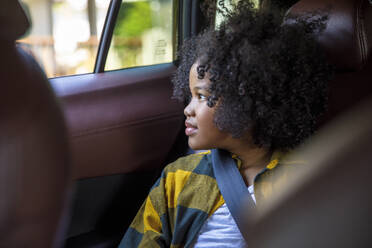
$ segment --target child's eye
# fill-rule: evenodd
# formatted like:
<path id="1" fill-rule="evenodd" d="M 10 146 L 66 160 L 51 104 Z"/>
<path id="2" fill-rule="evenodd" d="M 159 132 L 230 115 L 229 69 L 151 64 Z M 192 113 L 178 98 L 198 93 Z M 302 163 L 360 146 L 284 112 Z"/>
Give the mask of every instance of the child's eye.
<path id="1" fill-rule="evenodd" d="M 208 98 L 204 95 L 199 93 L 200 94 L 197 94 L 198 99 L 201 100 L 205 100 Z"/>

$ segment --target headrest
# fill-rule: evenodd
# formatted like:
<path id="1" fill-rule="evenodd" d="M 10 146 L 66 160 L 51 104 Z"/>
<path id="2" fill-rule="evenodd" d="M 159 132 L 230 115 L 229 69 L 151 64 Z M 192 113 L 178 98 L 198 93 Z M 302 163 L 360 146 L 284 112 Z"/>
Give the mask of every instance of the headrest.
<path id="1" fill-rule="evenodd" d="M 1 0 L 0 3 L 0 40 L 13 41 L 19 38 L 26 32 L 30 25 L 27 17 L 23 9 L 18 0 Z"/>
<path id="2" fill-rule="evenodd" d="M 289 15 L 293 14 L 297 15 L 303 13 L 319 10 L 329 10 L 329 18 L 325 31 L 319 38 L 319 42 L 324 49 L 331 63 L 335 65 L 338 71 L 356 71 L 363 68 L 367 61 L 371 60 L 372 38 L 372 0 L 302 0 L 295 4 L 289 11 Z"/>

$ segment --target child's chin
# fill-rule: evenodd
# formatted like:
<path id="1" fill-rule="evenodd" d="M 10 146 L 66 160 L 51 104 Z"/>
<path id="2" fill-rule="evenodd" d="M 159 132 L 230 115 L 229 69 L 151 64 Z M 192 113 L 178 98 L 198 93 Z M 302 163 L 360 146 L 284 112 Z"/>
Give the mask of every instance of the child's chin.
<path id="1" fill-rule="evenodd" d="M 200 145 L 201 144 L 199 144 L 196 142 L 191 139 L 193 138 L 189 138 L 188 143 L 189 147 L 194 150 L 198 150 L 202 149 Z"/>
<path id="2" fill-rule="evenodd" d="M 207 150 L 212 149 L 212 147 L 201 144 L 197 142 L 196 142 L 190 138 L 189 137 L 188 143 L 189 147 L 194 150 Z"/>

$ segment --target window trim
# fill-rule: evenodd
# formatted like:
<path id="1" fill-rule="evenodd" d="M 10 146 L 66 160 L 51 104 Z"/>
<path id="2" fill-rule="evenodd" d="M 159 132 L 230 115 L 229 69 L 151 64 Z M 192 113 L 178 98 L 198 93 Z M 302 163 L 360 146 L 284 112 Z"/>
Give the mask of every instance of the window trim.
<path id="1" fill-rule="evenodd" d="M 182 47 L 183 41 L 195 36 L 199 34 L 202 30 L 206 21 L 204 16 L 199 7 L 203 0 L 179 0 L 179 29 L 178 36 L 177 49 L 175 52 L 177 55 L 179 47 Z M 174 63 L 178 65 L 180 59 L 176 56 Z"/>
<path id="2" fill-rule="evenodd" d="M 111 0 L 110 3 L 108 11 L 103 28 L 97 53 L 95 65 L 93 73 L 100 73 L 104 72 L 105 65 L 112 39 L 114 27 L 115 27 L 117 17 L 121 6 L 122 0 Z"/>
<path id="3" fill-rule="evenodd" d="M 177 58 L 178 52 L 178 50 L 181 45 L 182 39 L 182 18 L 182 8 L 183 0 L 172 0 L 174 1 L 173 6 L 173 11 L 172 9 L 173 15 L 172 38 L 172 42 L 173 50 L 172 48 L 173 53 L 172 58 L 172 64 L 177 65 L 178 57 Z"/>
<path id="4" fill-rule="evenodd" d="M 103 28 L 99 44 L 93 73 L 101 73 L 105 72 L 105 66 L 112 40 L 113 34 L 117 19 L 123 0 L 111 0 L 110 3 Z M 173 0 L 172 9 L 172 16 L 173 20 L 172 29 L 172 61 L 163 63 L 160 64 L 169 64 L 167 63 L 177 64 L 177 55 L 178 49 L 183 40 L 179 38 L 181 33 L 180 23 L 182 23 L 181 16 L 181 8 L 183 0 Z M 115 69 L 118 70 L 147 66 L 153 66 L 151 65 L 140 65 L 140 66 L 125 68 Z"/>

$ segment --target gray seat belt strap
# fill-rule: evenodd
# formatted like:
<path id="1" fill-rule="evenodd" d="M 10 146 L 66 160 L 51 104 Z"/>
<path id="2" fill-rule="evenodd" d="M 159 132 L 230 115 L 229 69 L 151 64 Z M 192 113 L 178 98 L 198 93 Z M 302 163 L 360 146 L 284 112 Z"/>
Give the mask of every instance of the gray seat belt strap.
<path id="1" fill-rule="evenodd" d="M 255 206 L 255 204 L 247 189 L 247 187 L 237 167 L 235 162 L 230 153 L 224 150 L 218 149 L 213 149 L 211 154 L 214 173 L 217 181 L 218 186 L 227 206 L 239 229 L 244 236 L 245 225 L 247 216 L 253 213 Z M 245 211 L 244 217 L 242 214 L 243 206 Z"/>

